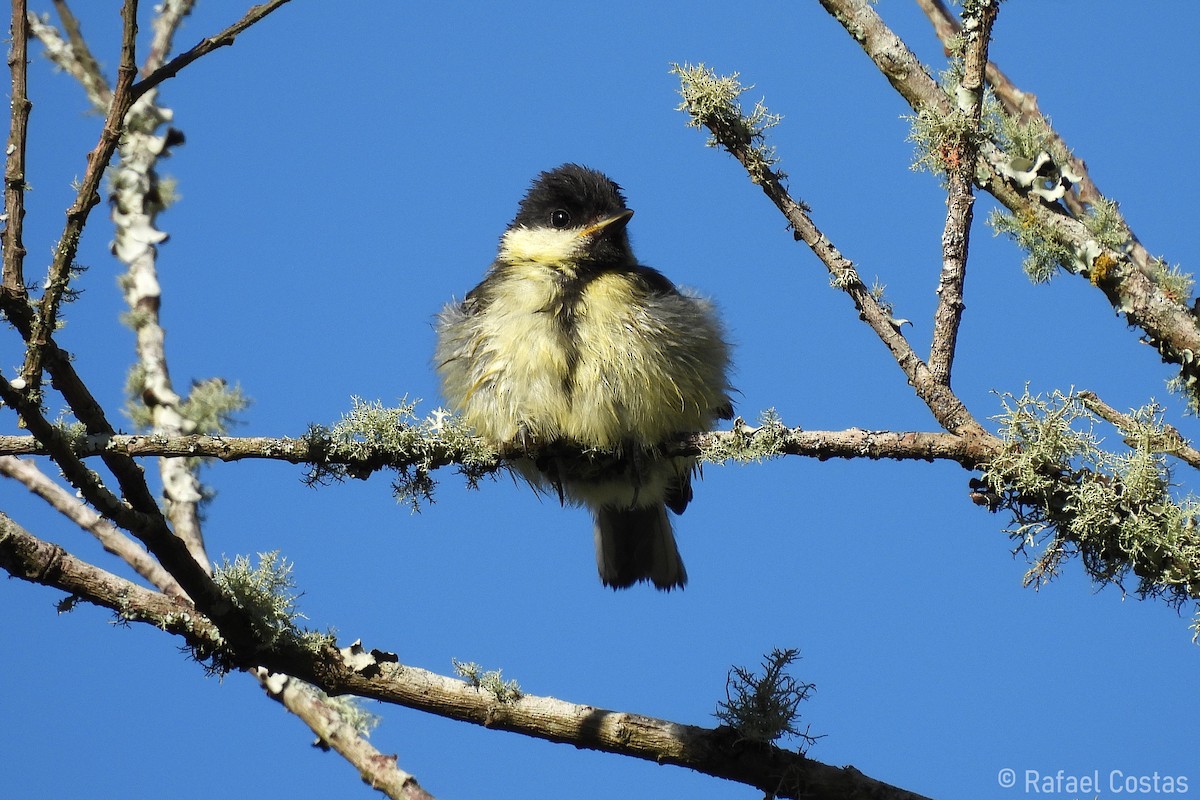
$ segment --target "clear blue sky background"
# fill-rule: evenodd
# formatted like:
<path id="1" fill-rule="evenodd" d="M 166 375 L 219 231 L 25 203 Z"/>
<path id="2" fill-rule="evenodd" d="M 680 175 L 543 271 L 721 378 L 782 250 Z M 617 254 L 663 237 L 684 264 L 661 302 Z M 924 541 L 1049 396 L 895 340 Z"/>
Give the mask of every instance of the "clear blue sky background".
<path id="1" fill-rule="evenodd" d="M 723 72 L 737 71 L 784 121 L 772 134 L 793 191 L 868 281 L 878 275 L 920 352 L 929 342 L 945 202 L 935 178 L 910 171 L 905 107 L 849 36 L 815 2 L 596 4 L 295 3 L 161 88 L 187 141 L 162 168 L 178 180 L 181 199 L 159 222 L 171 235 L 160 256 L 171 371 L 178 387 L 214 375 L 236 382 L 254 399 L 238 434 L 291 436 L 340 417 L 354 395 L 391 403 L 406 395 L 439 404 L 431 362 L 433 314 L 478 282 L 532 175 L 568 160 L 602 168 L 625 187 L 636 216 L 629 227 L 639 258 L 718 300 L 736 346 L 738 411 L 749 419 L 774 406 L 792 426 L 929 430 L 935 425 L 877 339 L 736 163 L 683 124 L 669 63 L 700 60 Z M 214 556 L 277 550 L 293 561 L 310 625 L 398 653 L 402 662 L 450 674 L 453 657 L 501 669 L 530 693 L 709 726 L 730 665 L 753 665 L 774 646 L 802 649 L 796 675 L 817 685 L 804 717 L 823 738 L 810 755 L 936 798 L 1018 798 L 1026 792 L 996 786 L 999 769 L 1185 775 L 1200 793 L 1196 727 L 1200 706 L 1187 614 L 1089 586 L 1076 562 L 1042 592 L 1020 588 L 1025 566 L 1001 531 L 1006 521 L 969 503 L 966 472 L 955 465 L 793 460 L 709 469 L 677 531 L 692 582 L 684 592 L 607 591 L 596 580 L 587 512 L 560 508 L 504 478 L 469 492 L 452 472 L 441 473 L 436 504 L 417 516 L 392 501 L 386 476 L 313 491 L 300 484 L 301 468 L 281 463 L 214 465 L 204 476 L 218 492 L 204 531 Z M 56 615 L 56 591 L 0 580 L 0 651 L 3 795 L 14 798 L 372 797 L 344 761 L 309 747 L 310 733 L 242 676 L 206 678 L 169 637 L 145 626 L 121 627 L 94 607 Z M 1195 265 L 1197 5 L 1179 0 L 1152 5 L 1064 0 L 1004 4 L 992 56 L 1040 103 L 1153 253 Z M 955 385 L 980 418 L 999 412 L 998 392 L 1090 388 L 1121 409 L 1162 400 L 1186 435 L 1200 433 L 1163 386 L 1172 373 L 1084 280 L 1064 274 L 1047 286 L 1028 283 L 1015 247 L 976 224 Z M 755 790 L 688 772 L 472 727 L 403 709 L 374 706 L 384 720 L 372 739 L 439 797 L 754 798 Z M 29 275 L 40 276 L 99 125 L 76 84 L 34 55 L 27 235 Z M 116 410 L 132 356 L 102 207 L 83 239 L 84 292 L 59 337 L 98 396 Z M 121 570 L 94 542 L 10 483 L 0 483 L 0 507 L 34 532 L 110 569 Z M 876 8 L 935 70 L 945 57 L 915 3 L 886 0 Z M 117 1 L 75 3 L 110 77 L 116 69 Z M 185 47 L 238 18 L 242 3 L 201 3 L 178 40 Z M 20 363 L 17 336 L 6 330 L 3 369 Z"/>

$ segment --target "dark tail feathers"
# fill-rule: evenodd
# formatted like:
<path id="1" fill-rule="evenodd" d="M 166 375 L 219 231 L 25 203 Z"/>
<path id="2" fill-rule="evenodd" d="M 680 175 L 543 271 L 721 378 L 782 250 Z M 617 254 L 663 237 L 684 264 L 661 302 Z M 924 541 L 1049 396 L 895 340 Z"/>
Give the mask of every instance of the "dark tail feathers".
<path id="1" fill-rule="evenodd" d="M 640 581 L 651 581 L 658 589 L 667 591 L 686 586 L 687 576 L 664 505 L 623 509 L 605 507 L 595 509 L 595 545 L 598 570 L 603 583 L 615 589 L 626 588 Z"/>

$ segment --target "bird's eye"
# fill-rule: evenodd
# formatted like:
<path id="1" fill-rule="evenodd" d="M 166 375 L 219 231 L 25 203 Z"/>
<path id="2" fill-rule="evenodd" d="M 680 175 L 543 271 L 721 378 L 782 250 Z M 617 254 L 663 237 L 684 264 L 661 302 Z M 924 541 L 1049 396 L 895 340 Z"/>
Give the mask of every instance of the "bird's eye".
<path id="1" fill-rule="evenodd" d="M 567 228 L 571 221 L 571 216 L 569 212 L 564 209 L 555 209 L 550 216 L 550 221 L 553 227 L 559 229 Z"/>

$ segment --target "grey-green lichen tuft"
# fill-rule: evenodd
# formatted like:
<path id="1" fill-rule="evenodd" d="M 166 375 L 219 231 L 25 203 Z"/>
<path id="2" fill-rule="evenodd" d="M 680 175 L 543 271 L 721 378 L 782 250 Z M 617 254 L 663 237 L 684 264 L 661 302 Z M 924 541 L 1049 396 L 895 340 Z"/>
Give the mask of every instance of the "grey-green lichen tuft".
<path id="1" fill-rule="evenodd" d="M 1112 275 L 1116 263 L 1104 255 L 1105 251 L 1125 252 L 1128 242 L 1128 234 L 1119 223 L 1113 202 L 1103 198 L 1096 201 L 1079 220 L 1093 237 L 1080 246 L 1061 236 L 1030 208 L 1015 214 L 1007 211 L 994 210 L 988 219 L 995 233 L 1008 235 L 1027 253 L 1022 265 L 1030 280 L 1036 283 L 1046 282 L 1056 275 L 1059 268 L 1089 275 L 1093 283 L 1098 283 Z"/>
<path id="2" fill-rule="evenodd" d="M 764 744 L 771 743 L 788 736 L 800 738 L 803 743 L 801 754 L 819 737 L 811 735 L 808 728 L 800 729 L 799 704 L 809 697 L 816 685 L 798 681 L 787 673 L 787 669 L 800 658 L 799 650 L 775 648 L 762 662 L 762 674 L 757 674 L 745 667 L 733 667 L 726 678 L 726 700 L 718 702 L 715 716 L 725 725 L 733 729 L 741 740 Z"/>
<path id="3" fill-rule="evenodd" d="M 957 55 L 941 75 L 940 86 L 951 100 L 949 112 L 934 106 L 923 106 L 917 113 L 907 116 L 910 126 L 908 140 L 914 144 L 914 155 L 911 170 L 926 171 L 938 176 L 944 176 L 947 170 L 957 165 L 965 144 L 972 140 L 977 147 L 982 141 L 999 137 L 1003 114 L 993 93 L 988 87 L 983 94 L 980 121 L 978 126 L 958 101 L 963 73 L 962 55 Z"/>
<path id="4" fill-rule="evenodd" d="M 1033 561 L 1025 583 L 1039 585 L 1055 576 L 1066 559 L 1078 554 L 1088 574 L 1101 585 L 1116 584 L 1124 590 L 1131 574 L 1137 582 L 1135 592 L 1142 597 L 1162 597 L 1176 605 L 1200 598 L 1200 504 L 1191 496 L 1177 500 L 1171 496 L 1172 480 L 1166 457 L 1181 444 L 1178 437 L 1163 427 L 1160 407 L 1151 404 L 1130 414 L 1131 426 L 1122 432 L 1127 448 L 1117 451 L 1104 449 L 1095 429 L 1099 422 L 1074 393 L 1056 392 L 1046 399 L 1026 391 L 1019 397 L 1008 395 L 1003 398 L 1004 412 L 996 418 L 1007 447 L 984 471 L 984 479 L 993 493 L 993 507 L 1009 510 L 1013 520 L 1008 532 Z"/>
<path id="5" fill-rule="evenodd" d="M 345 724 L 351 727 L 361 737 L 368 738 L 373 730 L 377 727 L 380 721 L 379 717 L 363 708 L 361 699 L 350 695 L 331 696 L 314 686 L 308 685 L 306 689 L 319 699 L 325 706 L 334 710 Z"/>
<path id="6" fill-rule="evenodd" d="M 743 463 L 760 462 L 784 454 L 788 429 L 775 409 L 771 407 L 760 414 L 759 426 L 751 426 L 740 417 L 735 419 L 730 434 L 709 440 L 701 450 L 701 459 L 706 462 L 719 464 L 728 461 L 735 461 Z"/>
<path id="7" fill-rule="evenodd" d="M 709 129 L 708 147 L 723 147 L 731 152 L 744 154 L 748 170 L 753 176 L 760 176 L 773 169 L 778 162 L 774 148 L 766 143 L 766 131 L 780 122 L 783 117 L 769 112 L 760 99 L 749 113 L 744 112 L 739 101 L 740 96 L 751 87 L 741 85 L 738 72 L 723 77 L 701 63 L 696 65 L 675 63 L 671 65 L 670 73 L 679 77 L 682 102 L 676 109 L 689 115 L 689 127 Z M 784 177 L 779 172 L 775 177 Z"/>
<path id="8" fill-rule="evenodd" d="M 458 417 L 443 409 L 437 409 L 424 418 L 416 416 L 416 403 L 403 398 L 398 406 L 386 407 L 379 401 L 366 401 L 354 396 L 351 410 L 330 428 L 311 426 L 307 438 L 311 450 L 322 455 L 312 466 L 306 480 L 311 485 L 349 477 L 364 478 L 379 469 L 392 469 L 397 475 L 392 487 L 396 499 L 417 511 L 424 503 L 432 502 L 434 484 L 430 472 L 439 466 L 455 462 L 473 487 L 484 474 L 495 471 L 499 463 L 497 452 L 474 434 Z M 340 460 L 353 462 L 353 466 L 335 463 Z"/>
<path id="9" fill-rule="evenodd" d="M 236 415 L 250 406 L 250 400 L 242 391 L 239 385 L 231 385 L 221 378 L 213 378 L 194 382 L 187 397 L 180 406 L 180 414 L 193 425 L 196 433 L 214 436 L 225 436 L 238 421 Z"/>
<path id="10" fill-rule="evenodd" d="M 516 680 L 504 681 L 501 670 L 484 670 L 479 664 L 472 662 L 461 662 L 456 659 L 452 660 L 455 671 L 470 685 L 493 696 L 497 701 L 506 704 L 512 704 L 521 698 L 523 694 Z"/>
<path id="11" fill-rule="evenodd" d="M 253 565 L 247 556 L 237 555 L 232 562 L 226 559 L 214 569 L 214 580 L 232 602 L 245 612 L 257 632 L 263 649 L 292 648 L 296 647 L 312 652 L 333 644 L 333 635 L 303 629 L 296 623 L 305 617 L 298 611 L 297 602 L 299 597 L 292 574 L 293 566 L 276 551 L 259 554 L 257 565 Z M 227 671 L 229 665 L 222 663 L 221 654 L 212 654 L 214 669 L 219 672 Z"/>

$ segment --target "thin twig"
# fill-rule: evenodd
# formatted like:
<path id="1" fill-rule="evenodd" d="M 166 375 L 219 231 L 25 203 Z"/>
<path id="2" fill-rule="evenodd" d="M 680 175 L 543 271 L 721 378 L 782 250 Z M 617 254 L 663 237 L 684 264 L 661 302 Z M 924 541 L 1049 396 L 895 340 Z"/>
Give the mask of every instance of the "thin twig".
<path id="1" fill-rule="evenodd" d="M 1087 409 L 1127 434 L 1136 432 L 1141 426 L 1130 416 L 1120 412 L 1099 398 L 1093 391 L 1079 391 L 1078 396 L 1080 401 Z M 1166 439 L 1159 444 L 1164 452 L 1176 457 L 1193 467 L 1200 469 L 1200 451 L 1192 447 L 1174 426 L 1164 423 L 1160 426 Z"/>
<path id="2" fill-rule="evenodd" d="M 952 142 L 946 142 L 943 156 L 947 179 L 947 213 L 942 239 L 942 271 L 937 291 L 938 303 L 935 313 L 929 365 L 934 381 L 949 387 L 964 303 L 963 297 L 974 202 L 974 185 L 983 97 L 984 74 L 992 28 L 997 12 L 997 0 L 976 4 L 977 15 L 967 23 L 968 35 L 964 44 L 963 72 L 959 88 L 958 108 L 953 112 L 965 118 L 964 134 Z"/>
<path id="3" fill-rule="evenodd" d="M 95 106 L 102 110 L 108 109 L 112 96 L 112 91 L 97 60 L 92 53 L 84 36 L 79 22 L 67 4 L 66 0 L 54 0 L 54 5 L 62 24 L 74 61 L 78 66 L 77 70 L 72 70 L 72 74 L 78 79 Z"/>
<path id="4" fill-rule="evenodd" d="M 3 249 L 3 262 L 0 292 L 15 303 L 25 303 L 27 295 L 23 267 L 26 252 L 23 242 L 23 225 L 25 213 L 24 196 L 26 181 L 26 149 L 28 122 L 32 105 L 27 96 L 27 49 L 29 33 L 25 0 L 12 0 L 11 47 L 9 58 L 11 81 L 10 124 L 5 167 L 4 208 L 4 229 L 0 239 Z"/>
<path id="5" fill-rule="evenodd" d="M 137 543 L 41 471 L 33 461 L 9 456 L 0 456 L 0 473 L 19 482 L 81 528 L 95 536 L 105 550 L 119 557 L 161 591 L 169 595 L 186 598 L 186 594 L 175 579 Z"/>
<path id="6" fill-rule="evenodd" d="M 89 154 L 87 167 L 76 198 L 67 212 L 67 223 L 58 243 L 30 337 L 27 342 L 26 357 L 21 373 L 27 387 L 25 391 L 32 397 L 38 397 L 45 354 L 52 332 L 56 329 L 59 309 L 63 297 L 68 288 L 81 234 L 91 209 L 100 202 L 99 189 L 103 175 L 117 147 L 127 112 L 134 99 L 129 91 L 136 73 L 135 58 L 137 0 L 125 0 L 122 10 L 123 28 L 120 64 L 116 84 L 99 142 Z"/>
<path id="7" fill-rule="evenodd" d="M 155 70 L 133 86 L 133 95 L 135 99 L 166 80 L 175 77 L 181 69 L 207 54 L 222 47 L 233 45 L 238 35 L 291 0 L 269 0 L 271 1 L 250 8 L 240 20 L 214 36 L 203 39 L 196 45 Z"/>

